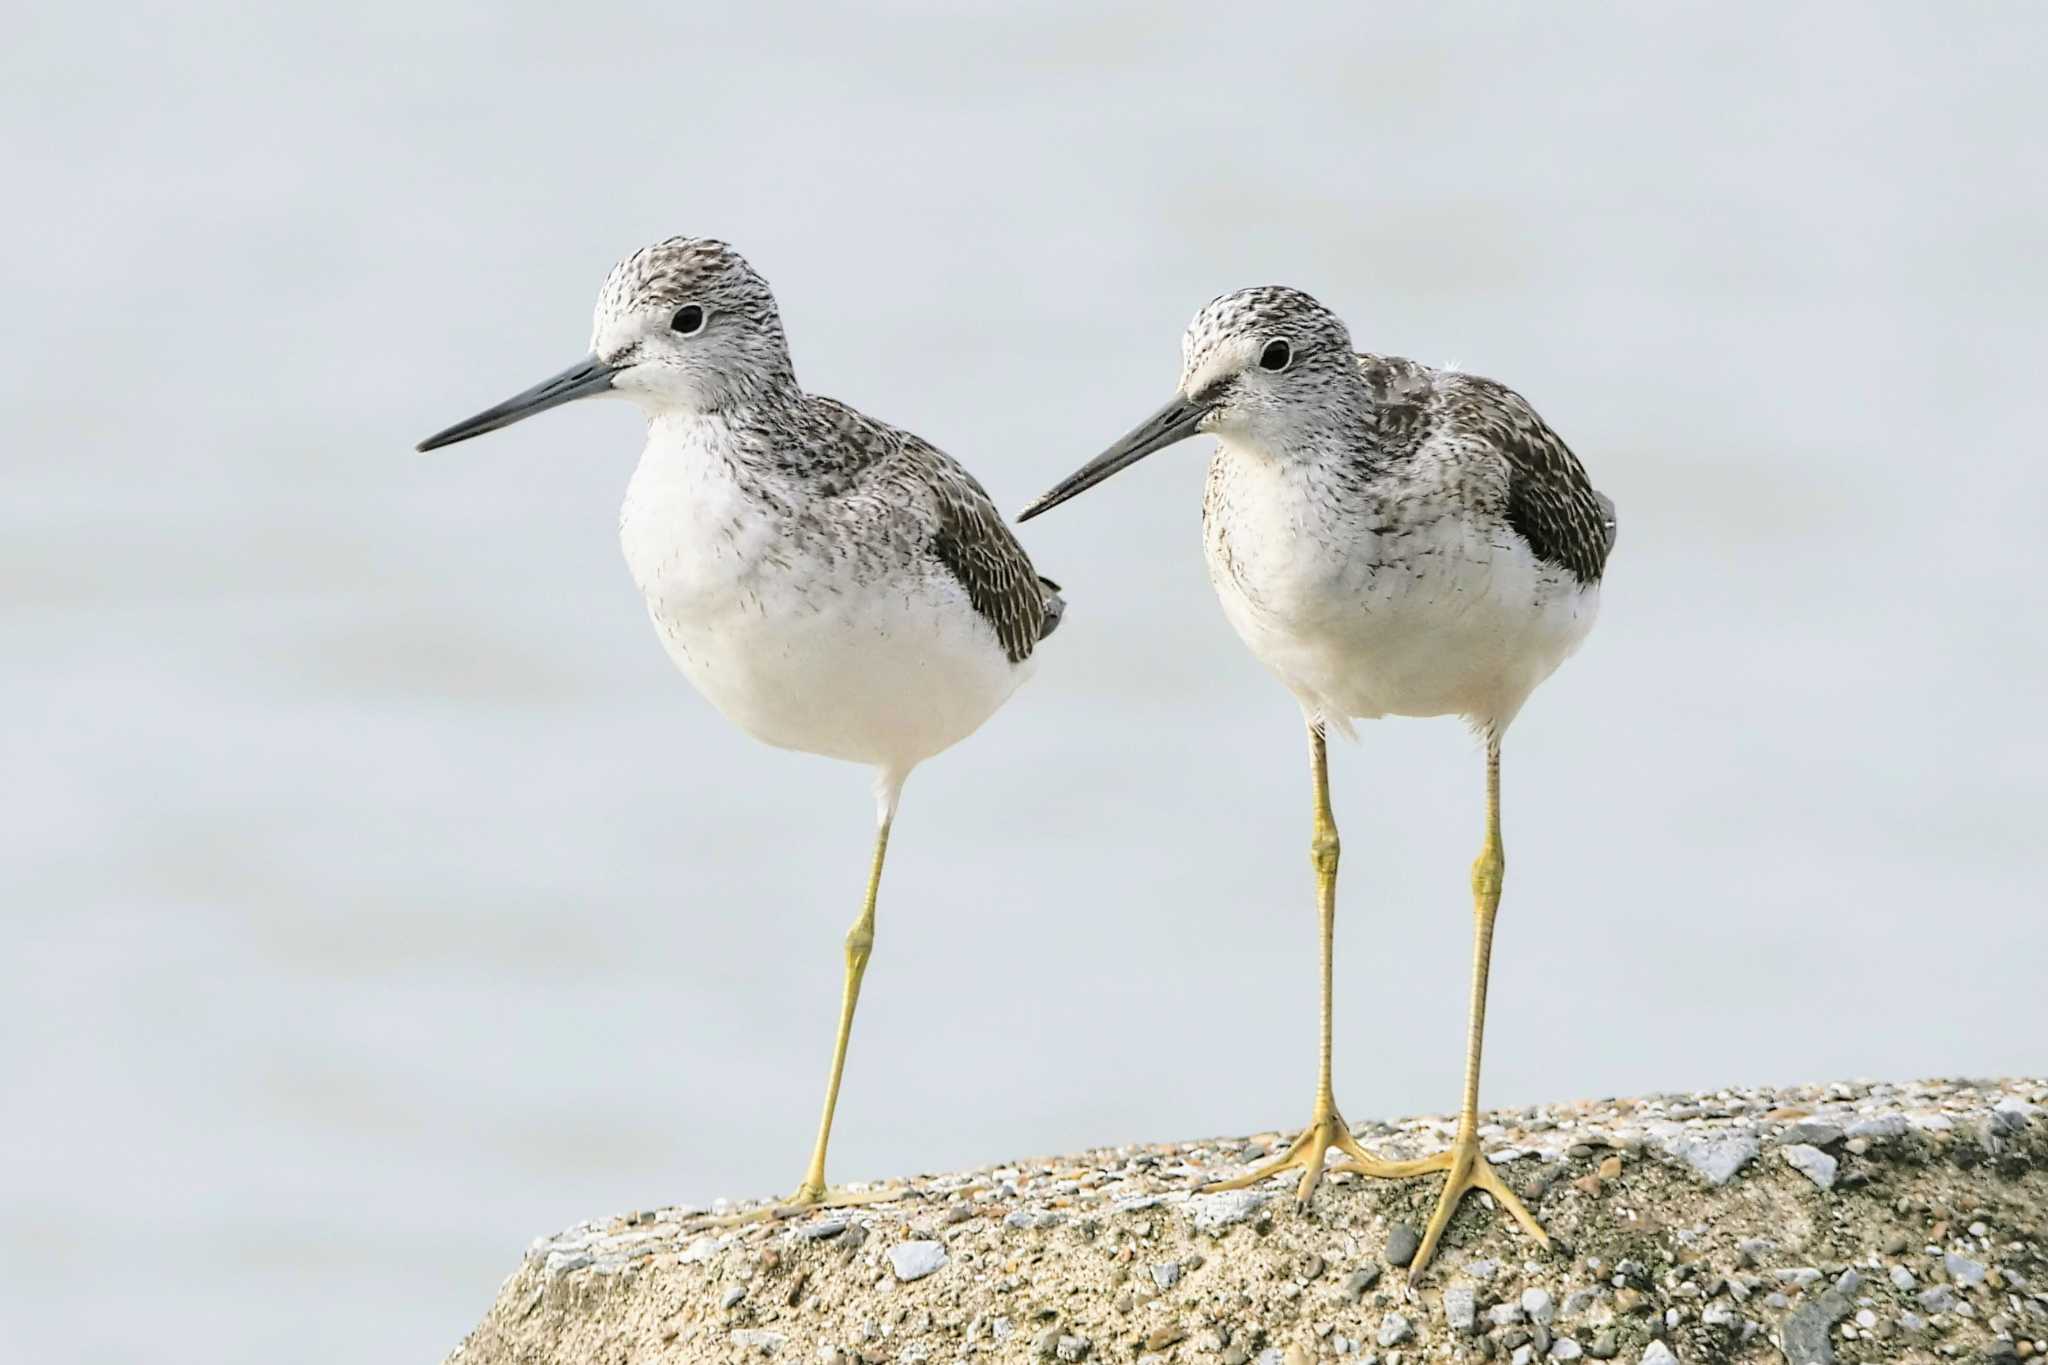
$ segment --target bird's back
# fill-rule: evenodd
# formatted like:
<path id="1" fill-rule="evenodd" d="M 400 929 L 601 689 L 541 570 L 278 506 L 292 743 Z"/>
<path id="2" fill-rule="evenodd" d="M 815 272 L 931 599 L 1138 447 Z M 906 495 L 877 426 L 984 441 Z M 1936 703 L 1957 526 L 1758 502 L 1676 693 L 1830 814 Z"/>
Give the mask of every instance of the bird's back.
<path id="1" fill-rule="evenodd" d="M 1475 514 L 1497 516 L 1525 542 L 1538 560 L 1562 569 L 1582 585 L 1599 581 L 1615 539 L 1616 519 L 1613 501 L 1596 491 L 1576 455 L 1520 394 L 1496 380 L 1426 365 L 1401 357 L 1360 354 L 1357 361 L 1371 396 L 1372 454 L 1398 476 L 1405 464 L 1434 456 L 1444 461 L 1446 476 L 1460 481 Z"/>
<path id="2" fill-rule="evenodd" d="M 915 434 L 878 421 L 837 400 L 815 396 L 809 400 L 821 428 L 817 450 L 838 464 L 830 483 L 844 482 L 847 514 L 856 522 L 883 523 L 901 555 L 924 558 L 960 585 L 977 614 L 989 625 L 1011 663 L 1022 663 L 1057 626 L 1065 607 L 1057 585 L 1037 574 L 1030 559 L 980 483 L 959 462 Z"/>

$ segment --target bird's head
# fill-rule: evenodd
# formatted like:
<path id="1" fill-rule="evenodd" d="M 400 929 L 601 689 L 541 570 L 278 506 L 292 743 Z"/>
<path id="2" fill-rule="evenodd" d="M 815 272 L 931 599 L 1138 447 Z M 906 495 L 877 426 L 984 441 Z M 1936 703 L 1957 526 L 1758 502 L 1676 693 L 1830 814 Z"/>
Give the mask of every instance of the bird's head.
<path id="1" fill-rule="evenodd" d="M 497 430 L 537 413 L 584 397 L 612 394 L 633 399 L 649 412 L 717 410 L 779 391 L 795 383 L 780 315 L 766 281 L 727 243 L 705 238 L 675 237 L 637 251 L 612 268 L 595 307 L 589 355 L 553 377 L 420 443 L 419 450 L 429 450 Z"/>
<path id="2" fill-rule="evenodd" d="M 1174 397 L 1155 414 L 1029 506 L 1018 518 L 1024 521 L 1080 493 L 1152 453 L 1197 434 L 1213 434 L 1283 454 L 1314 429 L 1341 421 L 1359 384 L 1349 332 L 1336 315 L 1309 294 L 1281 285 L 1239 290 L 1214 299 L 1197 314 L 1183 336 L 1180 379 Z"/>

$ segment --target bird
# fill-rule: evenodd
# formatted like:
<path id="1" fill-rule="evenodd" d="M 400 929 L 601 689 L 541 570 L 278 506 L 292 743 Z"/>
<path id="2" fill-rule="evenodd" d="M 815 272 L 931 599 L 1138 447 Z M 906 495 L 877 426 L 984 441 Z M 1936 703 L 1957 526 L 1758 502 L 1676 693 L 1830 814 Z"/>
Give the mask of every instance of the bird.
<path id="1" fill-rule="evenodd" d="M 635 251 L 609 271 L 595 307 L 589 355 L 550 378 L 418 443 L 422 453 L 476 437 L 575 400 L 602 395 L 628 398 L 643 410 L 649 433 L 619 514 L 622 553 L 670 660 L 725 717 L 762 743 L 862 764 L 873 771 L 875 834 L 860 909 L 843 942 L 844 979 L 824 1102 L 806 1173 L 789 1199 L 758 1211 L 764 1217 L 815 1206 L 869 1202 L 880 1194 L 827 1185 L 826 1160 L 858 998 L 873 947 L 879 883 L 902 789 L 911 769 L 977 731 L 1034 671 L 1038 646 L 1060 623 L 1066 606 L 1058 585 L 1041 577 L 981 485 L 956 461 L 920 437 L 799 386 L 777 302 L 766 280 L 727 242 L 679 235 Z"/>
<path id="2" fill-rule="evenodd" d="M 1398 357 L 1356 352 L 1346 325 L 1324 304 L 1295 287 L 1260 286 L 1218 296 L 1202 308 L 1185 331 L 1177 392 L 1152 416 L 1024 509 L 1021 524 L 1156 452 L 1200 434 L 1216 437 L 1202 500 L 1206 570 L 1227 618 L 1247 647 L 1295 697 L 1306 721 L 1313 795 L 1311 849 L 1320 927 L 1320 1056 L 1310 1123 L 1280 1157 L 1209 1190 L 1237 1189 L 1298 1169 L 1297 1204 L 1309 1205 L 1333 1145 L 1350 1160 L 1328 1168 L 1390 1179 L 1443 1171 L 1447 1180 L 1410 1270 L 1419 1280 L 1465 1192 L 1484 1189 L 1547 1249 L 1545 1230 L 1479 1153 L 1477 1103 L 1491 945 L 1506 867 L 1498 820 L 1501 739 L 1530 695 L 1590 633 L 1617 524 L 1613 501 L 1594 490 L 1580 461 L 1523 397 L 1499 382 Z M 1332 1089 L 1332 954 L 1340 840 L 1329 797 L 1327 731 L 1354 735 L 1352 721 L 1390 716 L 1461 716 L 1485 744 L 1485 834 L 1470 876 L 1475 925 L 1464 1093 L 1451 1148 L 1417 1161 L 1382 1161 L 1360 1147 L 1338 1109 Z"/>

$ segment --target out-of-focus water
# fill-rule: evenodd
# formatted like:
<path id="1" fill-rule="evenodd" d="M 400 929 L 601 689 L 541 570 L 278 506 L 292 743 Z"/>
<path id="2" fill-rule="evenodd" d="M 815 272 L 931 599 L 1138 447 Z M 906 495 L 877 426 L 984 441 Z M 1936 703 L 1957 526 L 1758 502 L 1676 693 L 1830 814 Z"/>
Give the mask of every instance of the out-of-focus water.
<path id="1" fill-rule="evenodd" d="M 640 440 L 631 408 L 588 404 L 428 458 L 410 443 L 580 355 L 594 290 L 617 255 L 679 230 L 733 239 L 779 289 L 803 378 L 955 451 L 1014 509 L 1166 397 L 1185 320 L 1217 291 L 1286 280 L 1333 303 L 1364 345 L 1502 376 L 1530 395 L 1620 504 L 1621 540 L 1592 642 L 1530 705 L 1506 746 L 1507 882 L 1485 1092 L 1492 1103 L 1795 1078 L 2041 1069 L 2043 615 L 2044 17 L 2037 7 L 1325 8 L 965 16 L 938 4 L 851 15 L 651 5 L 612 19 L 564 5 L 419 2 L 306 12 L 45 6 L 18 19 L 0 61 L 5 498 L 0 501 L 5 952 L 0 952 L 0 1337 L 21 1360 L 432 1360 L 480 1314 L 530 1235 L 600 1212 L 793 1186 L 810 1137 L 871 818 L 865 773 L 746 741 L 671 672 L 616 554 L 613 516 Z M 1310 1101 L 1315 994 L 1304 760 L 1295 713 L 1223 625 L 1199 566 L 1200 448 L 1190 445 L 1029 526 L 1026 544 L 1072 602 L 1038 677 L 983 733 L 915 775 L 900 820 L 834 1154 L 838 1177 L 876 1177 L 1107 1142 L 1292 1126 Z M 1354 1117 L 1455 1104 L 1481 767 L 1455 723 L 1384 723 L 1333 754 L 1344 846 L 1338 1093 Z"/>

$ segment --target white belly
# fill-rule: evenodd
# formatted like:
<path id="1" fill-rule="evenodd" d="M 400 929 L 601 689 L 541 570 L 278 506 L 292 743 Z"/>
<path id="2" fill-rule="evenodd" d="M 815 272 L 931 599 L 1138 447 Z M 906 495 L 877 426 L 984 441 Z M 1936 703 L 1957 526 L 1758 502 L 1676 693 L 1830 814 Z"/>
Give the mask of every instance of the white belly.
<path id="1" fill-rule="evenodd" d="M 990 716 L 1028 675 L 1030 662 L 1012 664 L 959 585 L 934 564 L 856 565 L 826 540 L 808 537 L 751 499 L 711 465 L 649 450 L 629 489 L 621 520 L 622 549 L 667 651 L 692 684 L 728 718 L 755 737 L 773 745 L 874 765 L 899 775 L 970 734 Z"/>
<path id="2" fill-rule="evenodd" d="M 1597 612 L 1598 590 L 1535 558 L 1521 539 L 1503 530 L 1490 536 L 1460 516 L 1424 517 L 1398 525 L 1332 522 L 1316 516 L 1322 499 L 1303 500 L 1285 474 L 1241 463 L 1230 472 L 1227 505 L 1213 508 L 1205 538 L 1210 575 L 1228 619 L 1248 646 L 1312 712 L 1343 727 L 1350 718 L 1455 715 L 1503 729 L 1533 691 L 1585 639 Z"/>

